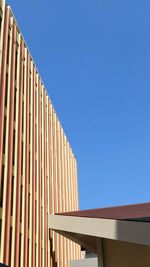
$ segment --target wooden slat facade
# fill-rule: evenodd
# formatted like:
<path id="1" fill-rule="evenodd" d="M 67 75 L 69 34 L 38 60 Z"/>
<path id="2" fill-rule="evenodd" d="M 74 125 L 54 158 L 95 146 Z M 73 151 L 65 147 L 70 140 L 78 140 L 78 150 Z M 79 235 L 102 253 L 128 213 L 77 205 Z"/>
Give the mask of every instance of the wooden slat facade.
<path id="1" fill-rule="evenodd" d="M 80 259 L 80 247 L 74 243 L 48 229 L 48 214 L 78 210 L 77 162 L 69 145 L 68 141 L 45 88 L 39 75 L 37 69 L 28 49 L 10 8 L 11 7 L 5 6 L 5 1 L 1 0 L 0 3 L 0 262 L 13 267 L 69 267 L 69 260 Z"/>

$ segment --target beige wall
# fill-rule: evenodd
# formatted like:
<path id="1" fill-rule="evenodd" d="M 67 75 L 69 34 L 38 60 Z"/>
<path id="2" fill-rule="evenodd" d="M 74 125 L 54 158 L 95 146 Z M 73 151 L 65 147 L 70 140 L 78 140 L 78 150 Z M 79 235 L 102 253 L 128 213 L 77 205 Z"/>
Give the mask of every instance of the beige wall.
<path id="1" fill-rule="evenodd" d="M 107 267 L 149 267 L 150 265 L 150 247 L 148 246 L 139 245 L 122 242 L 118 241 L 114 241 L 106 239 L 104 239 L 103 242 L 103 248 L 104 266 Z"/>

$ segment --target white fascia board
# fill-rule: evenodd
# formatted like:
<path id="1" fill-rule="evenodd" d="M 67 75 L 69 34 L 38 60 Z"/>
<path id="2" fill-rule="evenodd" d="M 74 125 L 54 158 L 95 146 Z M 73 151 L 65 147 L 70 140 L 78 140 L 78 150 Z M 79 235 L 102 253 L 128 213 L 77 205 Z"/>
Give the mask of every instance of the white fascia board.
<path id="1" fill-rule="evenodd" d="M 49 215 L 49 228 L 56 231 L 62 231 L 67 232 L 96 237 L 105 238 L 109 239 L 116 240 L 150 246 L 150 223 L 145 222 L 133 221 L 116 220 L 108 219 L 93 218 L 79 217 L 72 216 L 54 215 Z"/>

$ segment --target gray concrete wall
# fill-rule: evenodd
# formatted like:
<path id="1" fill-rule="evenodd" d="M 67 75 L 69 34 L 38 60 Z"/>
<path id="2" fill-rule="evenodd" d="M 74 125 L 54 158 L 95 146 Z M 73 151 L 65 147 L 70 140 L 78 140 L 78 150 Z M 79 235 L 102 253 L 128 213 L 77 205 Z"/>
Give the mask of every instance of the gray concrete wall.
<path id="1" fill-rule="evenodd" d="M 80 260 L 72 261 L 70 263 L 70 267 L 98 267 L 98 264 L 97 257 L 93 258 L 88 258 Z"/>

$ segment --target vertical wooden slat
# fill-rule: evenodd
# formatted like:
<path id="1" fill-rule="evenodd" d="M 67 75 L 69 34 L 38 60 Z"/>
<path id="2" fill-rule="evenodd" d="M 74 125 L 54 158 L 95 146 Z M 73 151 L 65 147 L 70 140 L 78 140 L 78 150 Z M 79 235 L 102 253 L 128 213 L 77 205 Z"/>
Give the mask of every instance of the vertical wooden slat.
<path id="1" fill-rule="evenodd" d="M 77 187 L 76 192 L 76 196 L 77 210 L 79 210 L 79 203 L 78 188 L 78 171 L 77 162 L 75 159 L 75 170 L 76 184 L 76 189 Z M 82 258 L 81 257 L 81 248 L 78 244 L 77 246 L 78 248 L 78 259 Z"/>
<path id="2" fill-rule="evenodd" d="M 76 208 L 76 204 L 75 189 L 75 178 L 74 167 L 74 163 L 75 161 L 73 153 L 72 154 L 72 168 L 73 182 L 73 189 L 74 193 L 73 204 L 73 209 L 75 212 Z M 73 247 L 74 251 L 74 258 L 75 260 L 77 255 L 76 254 L 77 251 L 76 250 L 76 243 L 74 243 L 74 249 Z"/>
<path id="3" fill-rule="evenodd" d="M 28 204 L 29 192 L 28 194 L 29 186 L 29 87 L 30 63 L 30 57 L 28 53 L 27 55 L 27 60 L 26 65 L 27 63 L 26 83 L 26 156 L 25 173 L 25 213 L 24 230 L 24 267 L 27 267 L 28 265 Z"/>
<path id="4" fill-rule="evenodd" d="M 77 159 L 73 158 L 73 169 L 74 183 L 74 208 L 76 212 L 78 209 L 77 196 L 76 191 L 77 193 L 77 184 L 76 169 L 76 160 Z M 78 251 L 79 247 L 76 243 L 75 248 L 75 259 L 78 259 Z"/>
<path id="5" fill-rule="evenodd" d="M 52 124 L 51 128 L 52 148 L 52 200 L 51 198 L 52 202 L 52 212 L 54 215 L 55 211 L 56 200 L 55 187 L 55 154 L 54 147 L 55 149 L 54 133 L 54 127 L 55 129 L 54 124 L 55 122 L 54 121 L 55 117 L 54 119 L 54 110 L 52 106 Z M 56 234 L 53 230 L 52 233 L 52 263 L 55 267 L 57 249 L 56 246 Z"/>
<path id="6" fill-rule="evenodd" d="M 47 162 L 47 190 L 46 195 L 47 193 L 47 222 L 48 220 L 48 215 L 50 212 L 50 175 L 49 177 L 50 171 L 50 166 L 49 161 L 50 153 L 49 136 L 50 132 L 49 121 L 50 106 L 49 105 L 48 97 L 46 94 L 46 146 Z M 51 267 L 50 266 L 50 241 L 49 230 L 47 226 L 46 240 L 47 244 L 47 266 Z"/>
<path id="7" fill-rule="evenodd" d="M 54 122 L 53 127 L 54 127 L 53 131 L 54 145 L 54 162 L 53 160 L 54 167 L 54 212 L 57 213 L 58 211 L 58 185 L 57 181 L 58 183 L 57 170 L 57 148 L 56 131 L 57 131 L 56 126 L 56 115 L 55 110 L 53 114 L 54 118 Z M 58 234 L 54 233 L 55 250 L 55 259 L 57 263 L 58 266 L 58 257 L 59 253 L 58 249 L 59 251 L 58 244 Z"/>
<path id="8" fill-rule="evenodd" d="M 8 32 L 10 13 L 10 11 L 7 7 L 5 10 L 5 16 L 4 29 L 2 55 L 2 68 L 0 80 L 0 120 L 1 124 L 0 131 L 0 195 L 1 193 L 1 184 L 2 166 L 2 159 L 3 147 L 3 143 L 4 119 L 5 103 L 5 99 L 6 81 L 6 77 L 7 59 L 7 55 L 8 37 Z"/>
<path id="9" fill-rule="evenodd" d="M 68 211 L 71 211 L 71 200 L 72 196 L 71 195 L 72 191 L 71 193 L 70 182 L 70 158 L 69 149 L 68 142 L 66 139 L 66 145 L 67 161 L 67 171 L 68 185 L 68 189 L 67 187 L 68 191 L 67 190 L 68 198 Z M 72 241 L 70 240 L 68 241 L 69 245 L 69 249 L 68 247 L 69 253 L 69 262 L 72 258 Z"/>
<path id="10" fill-rule="evenodd" d="M 20 76 L 20 53 L 21 48 L 20 44 L 21 38 L 17 28 L 16 37 L 16 51 L 15 70 L 15 87 L 14 106 L 14 123 L 13 152 L 13 164 L 12 183 L 12 191 L 11 196 L 12 194 L 12 201 L 11 199 L 12 205 L 12 211 L 11 213 L 12 217 L 11 234 L 11 238 L 10 251 L 11 249 L 9 266 L 13 267 L 14 261 L 15 251 L 14 253 L 16 238 L 16 230 L 15 232 L 16 224 L 16 214 L 18 211 L 17 207 L 18 187 L 18 178 L 20 181 L 21 177 L 18 177 L 18 154 L 19 134 L 19 108 L 20 104 L 19 100 Z M 21 233 L 17 233 L 17 235 L 20 234 Z M 20 195 L 20 191 L 19 189 L 19 193 Z M 20 226 L 19 229 L 20 231 Z"/>
<path id="11" fill-rule="evenodd" d="M 17 155 L 18 153 L 17 160 L 17 182 L 16 201 L 16 218 L 15 223 L 16 221 L 15 230 L 15 241 L 14 262 L 14 266 L 18 267 L 19 265 L 19 250 L 20 232 L 20 216 L 21 198 L 21 163 L 22 157 L 21 159 L 22 141 L 22 127 L 20 127 L 22 124 L 22 98 L 23 74 L 23 61 L 22 57 L 23 51 L 23 44 L 21 41 L 20 57 L 19 76 L 19 109 L 18 116 L 19 114 L 18 121 L 18 140 Z"/>
<path id="12" fill-rule="evenodd" d="M 65 192 L 66 200 L 65 198 L 66 202 L 65 200 L 66 204 L 66 211 L 69 211 L 69 198 L 68 200 L 69 192 L 69 181 L 68 166 L 68 161 L 67 146 L 67 142 L 65 134 L 64 136 L 64 153 L 65 167 L 64 165 L 65 173 Z M 67 239 L 66 241 L 66 245 L 67 259 L 67 264 L 69 267 L 70 255 L 70 240 Z"/>
<path id="13" fill-rule="evenodd" d="M 74 164 L 75 162 L 75 176 L 76 190 L 76 210 L 79 210 L 79 203 L 78 188 L 78 170 L 77 165 L 77 161 L 76 158 Z M 79 245 L 75 245 L 77 246 L 77 259 L 80 259 L 81 257 L 81 247 Z"/>
<path id="14" fill-rule="evenodd" d="M 72 168 L 72 152 L 69 146 L 69 145 L 68 143 L 69 151 L 69 159 L 70 173 L 70 184 L 71 198 L 71 204 L 70 202 L 71 206 L 71 211 L 75 210 L 73 208 L 73 199 L 74 195 L 73 188 L 73 183 Z M 71 260 L 75 259 L 74 258 L 74 248 L 73 250 L 74 246 L 74 244 L 75 243 L 71 242 Z"/>
<path id="15" fill-rule="evenodd" d="M 36 233 L 35 231 L 36 237 L 36 251 L 35 249 L 36 257 L 35 255 L 36 265 L 34 266 L 38 267 L 39 265 L 38 255 L 39 241 L 39 173 L 38 168 L 39 150 L 39 141 L 38 137 L 39 127 L 39 107 L 38 103 L 39 81 L 37 71 L 36 73 L 36 86 L 35 103 L 35 121 L 36 125 L 35 132 L 35 140 L 36 162 L 35 168 L 36 176 L 35 174 L 36 184 L 36 196 L 35 194 L 36 200 L 36 204 L 37 202 L 36 209 L 36 228 Z"/>
<path id="16" fill-rule="evenodd" d="M 47 137 L 46 124 L 47 121 L 46 120 L 47 113 L 46 102 L 46 93 L 44 89 L 44 96 L 43 94 L 44 100 L 43 98 L 44 107 L 43 111 L 44 117 L 44 238 L 44 246 L 45 244 L 44 251 L 45 255 L 44 256 L 44 266 L 47 267 L 47 232 L 48 224 L 47 226 L 48 221 L 47 212 L 47 194 L 47 163 L 46 142 Z"/>
<path id="17" fill-rule="evenodd" d="M 29 188 L 28 192 L 29 194 L 28 208 L 29 212 L 28 223 L 28 265 L 31 266 L 32 262 L 32 218 L 32 202 L 33 198 L 32 191 L 32 183 L 33 163 L 33 63 L 32 59 L 31 59 L 29 67 L 30 68 L 29 81 L 29 174 L 28 178 Z"/>
<path id="18" fill-rule="evenodd" d="M 14 23 L 13 30 L 13 34 L 12 53 L 11 72 L 11 81 L 10 100 L 10 108 L 9 127 L 9 142 L 8 140 L 9 145 L 8 164 L 7 183 L 7 194 L 6 192 L 7 198 L 6 212 L 5 231 L 5 235 L 4 254 L 4 262 L 5 264 L 9 264 L 9 257 L 10 253 L 9 249 L 10 237 L 10 230 L 11 202 L 11 197 L 12 177 L 12 168 L 13 148 L 13 133 L 14 113 L 14 100 L 15 80 L 15 65 L 16 45 L 16 26 Z"/>
<path id="19" fill-rule="evenodd" d="M 26 174 L 26 149 L 27 143 L 25 143 L 29 140 L 26 140 L 26 130 L 27 132 L 26 126 L 27 120 L 26 122 L 27 109 L 26 111 L 27 101 L 27 87 L 28 83 L 27 78 L 28 69 L 27 60 L 27 49 L 24 45 L 23 62 L 23 106 L 22 113 L 23 111 L 22 118 L 23 121 L 22 126 L 22 147 L 23 151 L 22 152 L 22 167 L 21 165 L 22 171 L 22 183 L 23 187 L 22 198 L 22 204 L 21 208 L 22 218 L 22 238 L 21 257 L 21 267 L 25 266 L 24 265 L 24 255 L 25 249 L 24 251 L 25 245 L 25 223 L 24 224 L 26 216 L 25 204 L 26 198 L 25 200 L 26 192 L 26 178 L 25 180 Z"/>
<path id="20" fill-rule="evenodd" d="M 42 147 L 42 230 L 41 228 L 42 232 L 42 267 L 44 267 L 45 258 L 44 255 L 45 244 L 44 240 L 45 230 L 45 225 L 44 208 L 44 194 L 45 196 L 44 192 L 45 176 L 45 170 L 44 166 L 45 162 L 45 154 L 44 147 L 45 131 L 44 127 L 45 119 L 44 114 L 45 116 L 44 111 L 44 88 L 42 84 L 41 92 L 42 98 L 41 97 L 42 103 L 42 141 L 41 139 Z"/>
<path id="21" fill-rule="evenodd" d="M 57 183 L 58 191 L 57 195 L 58 201 L 58 212 L 62 212 L 62 205 L 61 190 L 62 190 L 61 185 L 61 167 L 60 163 L 61 165 L 60 156 L 60 123 L 57 117 L 56 123 L 57 139 Z M 62 236 L 58 235 L 59 252 L 59 258 L 58 256 L 59 262 L 59 266 L 62 266 Z"/>
<path id="22" fill-rule="evenodd" d="M 49 162 L 50 167 L 50 171 L 49 176 L 50 174 L 50 202 L 49 204 L 50 208 L 49 212 L 52 214 L 54 214 L 54 163 L 53 165 L 54 159 L 54 151 L 53 146 L 54 148 L 53 130 L 53 118 L 54 120 L 53 114 L 53 110 L 51 102 L 50 105 L 50 111 L 49 115 L 50 117 L 49 121 L 50 133 L 49 137 L 50 153 L 49 157 L 50 163 Z M 50 267 L 52 267 L 53 266 L 55 261 L 54 250 L 54 233 L 51 229 L 50 231 Z"/>
<path id="23" fill-rule="evenodd" d="M 10 99 L 10 81 L 11 65 L 12 55 L 11 57 L 12 43 L 12 32 L 13 32 L 11 24 L 12 24 L 13 19 L 12 18 L 10 19 L 9 17 L 10 23 L 9 21 L 10 33 L 10 43 L 9 41 L 7 45 L 9 52 L 9 57 L 7 53 L 7 55 L 8 61 L 7 59 L 8 67 L 8 73 L 9 73 L 8 77 L 8 81 L 6 85 L 4 85 L 8 87 L 6 88 L 7 92 L 7 104 L 6 101 L 6 97 L 5 95 L 5 99 L 4 112 L 3 113 L 5 117 L 5 125 L 3 125 L 0 129 L 1 131 L 3 126 L 4 128 L 5 126 L 5 136 L 3 133 L 3 144 L 2 153 L 4 153 L 2 157 L 2 161 L 0 165 L 1 172 L 0 173 L 2 180 L 2 187 L 0 190 L 0 196 L 2 207 L 2 224 L 0 240 L 0 255 L 1 261 L 3 261 L 4 255 L 4 251 L 5 231 L 5 221 L 6 217 L 5 208 L 7 202 L 7 198 L 6 194 L 7 190 L 7 182 L 8 162 L 8 152 L 9 154 L 8 145 L 8 141 L 9 135 L 8 137 L 9 129 L 9 119 Z M 5 17 L 5 20 L 7 20 L 7 17 Z M 5 8 L 5 12 L 6 14 L 6 10 Z M 4 66 L 4 70 L 5 72 L 5 68 Z M 5 75 L 7 75 L 6 72 Z M 3 150 L 4 147 L 4 152 Z M 6 95 L 6 91 L 5 94 Z"/>
<path id="24" fill-rule="evenodd" d="M 1 13 L 2 17 L 1 25 L 0 34 L 0 76 L 1 78 L 2 63 L 3 46 L 4 31 L 3 33 L 4 29 L 5 14 L 5 0 L 1 0 L 0 2 L 0 6 L 2 14 Z"/>
<path id="25" fill-rule="evenodd" d="M 38 115 L 39 121 L 38 119 L 39 127 L 38 141 L 39 143 L 39 151 L 38 166 L 39 170 L 38 168 L 39 182 L 39 197 L 38 195 L 39 199 L 39 247 L 38 251 L 39 259 L 39 267 L 43 266 L 41 264 L 41 259 L 42 261 L 41 256 L 41 192 L 42 194 L 41 189 L 41 115 L 42 117 L 41 110 L 41 82 L 39 78 L 38 98 L 39 104 L 38 102 L 39 110 Z"/>
<path id="26" fill-rule="evenodd" d="M 32 247 L 31 262 L 32 260 L 31 266 L 34 267 L 35 267 L 35 211 L 36 213 L 35 208 L 35 86 L 36 88 L 35 82 L 35 78 L 36 72 L 35 74 L 35 69 L 33 66 L 33 72 L 32 74 L 33 78 L 32 82 L 33 90 L 33 100 L 31 104 L 32 114 L 32 130 L 33 128 L 32 135 L 32 169 L 32 228 L 32 237 L 31 241 L 32 243 Z"/>
<path id="27" fill-rule="evenodd" d="M 59 202 L 60 200 L 60 205 L 61 209 L 60 212 L 63 212 L 64 210 L 64 172 L 62 156 L 63 155 L 62 152 L 62 131 L 60 121 L 59 124 L 59 160 L 60 164 L 59 162 L 60 176 L 60 197 Z M 64 237 L 60 236 L 60 242 L 61 258 L 61 266 L 63 267 L 64 265 L 64 248 L 65 244 Z"/>
<path id="28" fill-rule="evenodd" d="M 66 183 L 65 178 L 66 180 L 65 169 L 65 153 L 64 144 L 65 146 L 64 141 L 64 133 L 62 127 L 61 129 L 61 160 L 62 164 L 61 168 L 62 172 L 62 201 L 63 205 L 62 208 L 63 210 L 61 211 L 65 212 L 66 210 Z M 63 266 L 67 266 L 67 242 L 66 238 L 63 238 Z"/>

